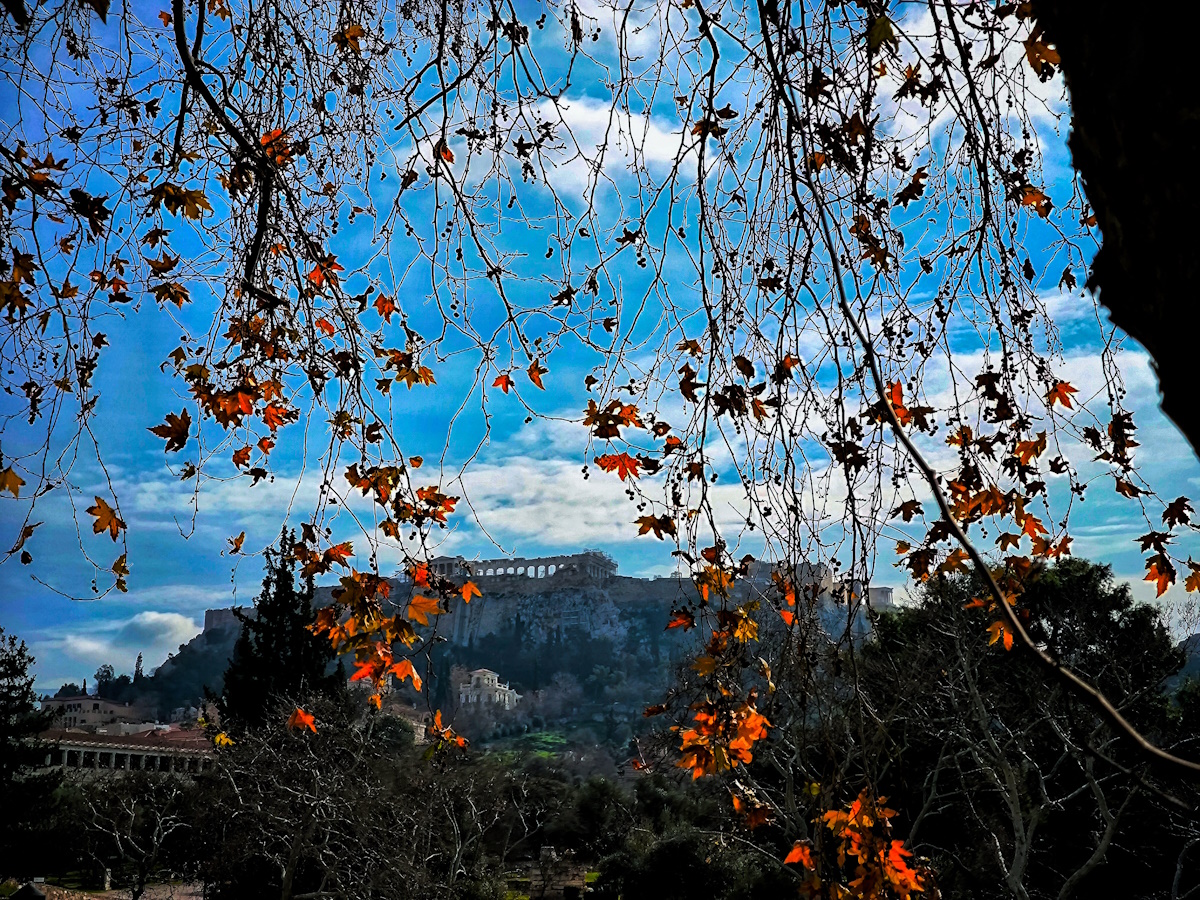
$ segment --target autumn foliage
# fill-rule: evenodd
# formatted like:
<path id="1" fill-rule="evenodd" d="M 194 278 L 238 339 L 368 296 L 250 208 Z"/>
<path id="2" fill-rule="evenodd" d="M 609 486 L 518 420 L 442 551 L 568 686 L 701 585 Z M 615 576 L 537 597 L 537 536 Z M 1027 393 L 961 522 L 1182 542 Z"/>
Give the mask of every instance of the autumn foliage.
<path id="1" fill-rule="evenodd" d="M 658 713 L 670 718 L 671 768 L 738 782 L 780 731 L 779 679 L 821 719 L 820 691 L 845 692 L 874 587 L 888 566 L 915 587 L 973 575 L 981 580 L 971 613 L 997 653 L 1021 650 L 1139 746 L 1148 743 L 1114 705 L 1031 638 L 1023 596 L 1034 573 L 1072 554 L 1072 513 L 1101 491 L 1149 529 L 1136 540 L 1154 591 L 1200 592 L 1200 568 L 1184 546 L 1194 527 L 1191 500 L 1163 496 L 1138 472 L 1139 434 L 1120 382 L 1116 335 L 1097 318 L 1091 368 L 1065 362 L 1050 298 L 1076 300 L 1098 236 L 1083 193 L 1040 152 L 1065 106 L 1037 92 L 1054 83 L 1063 60 L 1028 4 L 930 6 L 927 15 L 891 3 L 667 2 L 617 16 L 567 3 L 522 23 L 517 11 L 441 5 L 172 3 L 156 17 L 62 0 L 2 19 L 4 81 L 24 85 L 0 146 L 0 347 L 6 403 L 0 490 L 14 526 L 6 558 L 33 566 L 41 538 L 36 510 L 63 498 L 96 576 L 95 593 L 127 589 L 139 567 L 125 540 L 133 522 L 110 475 L 76 484 L 71 469 L 83 454 L 104 473 L 99 376 L 114 331 L 151 314 L 181 334 L 158 368 L 178 397 L 144 425 L 190 504 L 216 481 L 253 493 L 294 471 L 278 461 L 300 454 L 314 488 L 288 555 L 302 579 L 336 579 L 331 605 L 316 612 L 310 631 L 347 660 L 378 706 L 392 686 L 425 690 L 444 617 L 482 595 L 469 564 L 450 576 L 428 569 L 444 528 L 489 524 L 466 495 L 462 471 L 487 451 L 498 420 L 570 420 L 579 439 L 582 475 L 629 499 L 628 536 L 671 549 L 685 585 L 662 628 L 694 643 L 690 664 Z M 930 892 L 931 883 L 888 832 L 889 811 L 867 790 L 846 812 L 830 792 L 824 824 L 843 876 L 819 876 L 865 898 Z M 464 744 L 440 710 L 430 709 L 429 741 L 447 751 Z M 767 816 L 753 790 L 733 786 L 747 816 Z M 816 842 L 787 863 L 818 877 Z M 222 546 L 232 560 L 256 552 L 242 532 Z M 296 735 L 319 727 L 298 708 L 289 723 Z M 825 603 L 838 609 L 837 623 L 819 621 Z M 403 559 L 396 580 L 379 559 Z M 445 427 L 421 428 L 431 408 Z M 603 83 L 602 101 L 579 86 Z M 862 766 L 868 785 L 883 763 Z"/>

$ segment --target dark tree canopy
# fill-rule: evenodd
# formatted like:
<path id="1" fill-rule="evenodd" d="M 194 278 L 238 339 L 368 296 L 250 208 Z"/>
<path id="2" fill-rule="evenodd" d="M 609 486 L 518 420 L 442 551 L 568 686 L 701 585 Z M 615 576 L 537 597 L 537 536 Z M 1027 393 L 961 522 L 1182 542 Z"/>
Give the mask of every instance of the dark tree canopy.
<path id="1" fill-rule="evenodd" d="M 314 620 L 312 577 L 302 578 L 297 585 L 296 570 L 297 564 L 293 554 L 294 537 L 286 531 L 281 534 L 278 545 L 265 551 L 266 568 L 261 590 L 252 610 L 234 609 L 242 628 L 224 677 L 224 685 L 217 704 L 223 720 L 236 727 L 260 726 L 270 714 L 277 712 L 280 701 L 322 692 L 337 692 L 345 681 L 340 662 L 330 674 L 336 655 L 328 642 L 317 637 L 310 628 Z"/>
<path id="2" fill-rule="evenodd" d="M 53 713 L 38 711 L 32 668 L 34 660 L 23 641 L 0 626 L 0 810 L 0 871 L 21 871 L 24 864 L 23 858 L 39 840 L 50 798 L 60 779 L 59 772 L 39 772 L 51 747 L 38 740 L 38 735 L 52 727 L 54 719 Z"/>

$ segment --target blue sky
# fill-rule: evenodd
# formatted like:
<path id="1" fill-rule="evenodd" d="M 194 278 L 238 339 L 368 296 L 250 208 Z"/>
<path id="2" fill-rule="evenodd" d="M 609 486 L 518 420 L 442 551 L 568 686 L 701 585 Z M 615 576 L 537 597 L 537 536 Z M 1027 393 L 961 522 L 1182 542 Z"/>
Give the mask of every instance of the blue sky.
<path id="1" fill-rule="evenodd" d="M 297 526 L 311 510 L 319 475 L 307 461 L 300 427 L 285 429 L 272 456 L 274 480 L 251 487 L 247 478 L 210 482 L 193 510 L 191 488 L 169 472 L 161 441 L 145 430 L 185 405 L 180 382 L 153 374 L 179 341 L 179 325 L 149 302 L 105 328 L 110 344 L 99 373 L 98 437 L 128 525 L 129 593 L 89 600 L 94 569 L 81 558 L 80 546 L 105 569 L 119 552 L 106 536 L 92 536 L 84 510 L 96 494 L 108 494 L 100 469 L 83 457 L 72 473 L 78 491 L 69 499 L 62 490 L 40 502 L 36 519 L 45 521 L 29 544 L 36 565 L 24 568 L 14 559 L 0 568 L 0 624 L 28 641 L 38 659 L 38 686 L 43 689 L 87 677 L 103 662 L 129 672 L 139 651 L 150 669 L 198 631 L 205 608 L 251 603 L 261 578 L 260 550 L 274 540 L 285 520 Z M 427 470 L 453 478 L 470 450 L 484 444 L 454 492 L 465 496 L 439 550 L 484 558 L 505 552 L 529 557 L 599 546 L 614 555 L 623 574 L 668 574 L 675 566 L 671 544 L 637 536 L 630 524 L 639 513 L 614 478 L 583 477 L 582 468 L 590 461 L 585 430 L 576 422 L 588 396 L 581 385 L 596 360 L 593 353 L 569 345 L 552 357 L 544 394 L 518 376 L 518 389 L 548 417 L 525 424 L 526 410 L 515 396 L 489 392 L 490 433 L 485 440 L 477 390 L 470 386 L 471 367 L 434 366 L 440 382 L 436 390 L 397 391 L 395 416 L 405 423 L 405 454 L 425 456 Z M 1200 493 L 1200 464 L 1176 430 L 1157 409 L 1157 388 L 1144 353 L 1128 341 L 1120 359 L 1129 407 L 1136 413 L 1142 475 L 1166 498 Z M 1135 503 L 1096 488 L 1073 513 L 1074 553 L 1111 563 L 1120 577 L 1131 579 L 1138 597 L 1153 597 L 1153 588 L 1141 581 L 1143 561 L 1132 539 L 1147 530 Z M 1056 314 L 1063 341 L 1062 375 L 1087 394 L 1098 388 L 1100 333 L 1091 299 L 1059 295 L 1056 272 L 1039 290 Z M 1062 138 L 1045 145 L 1051 194 L 1070 193 L 1065 142 Z M 418 330 L 436 316 L 415 280 L 410 295 L 399 297 Z M 0 540 L 13 540 L 23 518 L 24 503 L 0 501 Z M 349 255 L 372 221 L 364 217 L 342 228 L 337 251 Z M 585 119 L 599 84 L 582 79 L 570 98 Z M 447 455 L 439 459 L 454 411 L 465 398 L 473 410 L 458 422 Z M 903 575 L 885 564 L 877 568 L 877 582 L 904 589 Z M 247 556 L 224 556 L 227 539 L 245 530 Z M 211 310 L 200 297 L 184 314 L 184 322 L 201 322 Z M 524 246 L 530 268 L 539 271 L 545 246 Z M 678 143 L 679 134 L 665 129 L 651 139 Z M 628 295 L 637 296 L 638 272 L 628 272 Z M 353 537 L 352 529 L 334 519 L 335 536 Z M 384 556 L 379 565 L 387 573 L 399 559 Z M 310 428 L 316 438 L 324 423 L 318 417 Z M 82 538 L 77 538 L 75 515 L 83 521 Z M 549 282 L 525 288 L 546 292 Z"/>

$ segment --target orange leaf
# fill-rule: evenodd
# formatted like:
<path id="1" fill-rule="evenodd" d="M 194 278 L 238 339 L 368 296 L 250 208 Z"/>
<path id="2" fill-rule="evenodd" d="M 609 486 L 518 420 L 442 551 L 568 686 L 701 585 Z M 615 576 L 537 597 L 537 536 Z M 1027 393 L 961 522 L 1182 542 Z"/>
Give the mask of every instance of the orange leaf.
<path id="1" fill-rule="evenodd" d="M 352 545 L 351 542 L 344 542 L 329 548 L 323 553 L 323 561 L 328 564 L 338 564 L 344 567 L 348 567 L 346 560 L 353 555 Z"/>
<path id="2" fill-rule="evenodd" d="M 245 531 L 243 530 L 237 537 L 227 539 L 230 546 L 229 554 L 234 555 L 240 553 L 245 539 Z"/>
<path id="3" fill-rule="evenodd" d="M 619 454 L 607 454 L 595 458 L 596 464 L 603 470 L 607 472 L 616 472 L 621 480 L 638 477 L 641 462 L 627 453 L 623 452 Z"/>
<path id="4" fill-rule="evenodd" d="M 1036 440 L 1021 441 L 1016 444 L 1015 453 L 1022 465 L 1028 466 L 1032 459 L 1039 457 L 1046 449 L 1047 443 L 1046 432 L 1039 432 Z M 1069 396 L 1066 401 L 1066 406 L 1070 406 Z"/>
<path id="5" fill-rule="evenodd" d="M 0 491 L 6 491 L 12 494 L 13 497 L 19 497 L 19 493 L 20 487 L 24 485 L 25 481 L 16 473 L 15 473 L 11 465 L 0 473 Z"/>
<path id="6" fill-rule="evenodd" d="M 1029 207 L 1038 215 L 1043 218 L 1047 218 L 1054 207 L 1049 197 L 1041 190 L 1032 186 L 1025 186 L 1021 191 L 1020 206 Z"/>
<path id="7" fill-rule="evenodd" d="M 1058 381 L 1048 393 L 1046 398 L 1048 405 L 1052 408 L 1055 402 L 1061 403 L 1066 409 L 1072 409 L 1073 405 L 1070 394 L 1077 393 L 1077 389 L 1065 381 Z"/>
<path id="8" fill-rule="evenodd" d="M 506 395 L 513 384 L 513 380 L 509 374 L 505 373 L 497 377 L 492 384 L 493 387 L 499 387 Z"/>
<path id="9" fill-rule="evenodd" d="M 287 727 L 294 730 L 299 729 L 301 730 L 306 727 L 314 733 L 317 731 L 315 724 L 314 716 L 306 712 L 300 708 L 296 708 L 287 721 Z"/>
<path id="10" fill-rule="evenodd" d="M 534 385 L 541 389 L 545 390 L 542 381 L 542 375 L 546 374 L 549 370 L 541 365 L 537 360 L 534 360 L 527 369 L 527 375 Z"/>
<path id="11" fill-rule="evenodd" d="M 375 308 L 379 314 L 385 321 L 390 322 L 390 317 L 397 309 L 394 298 L 381 294 L 374 303 Z"/>
<path id="12" fill-rule="evenodd" d="M 1157 596 L 1161 596 L 1176 581 L 1176 572 L 1174 568 L 1164 555 L 1160 554 L 1149 559 L 1147 566 L 1147 573 L 1143 580 L 1156 582 Z"/>
<path id="13" fill-rule="evenodd" d="M 1185 590 L 1190 593 L 1196 592 L 1200 592 L 1200 564 L 1194 563 L 1189 557 L 1188 564 L 1190 569 L 1190 573 L 1185 580 Z"/>
<path id="14" fill-rule="evenodd" d="M 444 139 L 441 139 L 435 144 L 434 149 L 435 156 L 439 157 L 447 163 L 452 164 L 455 160 L 454 154 Z"/>
<path id="15" fill-rule="evenodd" d="M 999 621 L 995 621 L 989 625 L 988 630 L 991 635 L 988 645 L 992 645 L 1001 640 L 1006 651 L 1011 650 L 1013 645 L 1013 634 Z"/>
<path id="16" fill-rule="evenodd" d="M 481 597 L 482 593 L 476 584 L 471 581 L 466 581 L 462 586 L 461 590 L 463 601 L 468 604 L 472 596 Z"/>
<path id="17" fill-rule="evenodd" d="M 414 595 L 407 609 L 407 617 L 423 625 L 429 625 L 429 616 L 436 616 L 442 613 L 437 599 L 420 595 Z"/>
<path id="18" fill-rule="evenodd" d="M 417 674 L 411 660 L 406 659 L 392 665 L 388 671 L 392 674 L 401 682 L 406 678 L 411 678 L 415 690 L 420 691 L 422 687 L 422 680 Z"/>
<path id="19" fill-rule="evenodd" d="M 690 629 L 695 626 L 695 619 L 693 614 L 689 611 L 685 609 L 672 610 L 671 618 L 666 626 L 666 630 L 682 627 L 685 631 Z"/>
<path id="20" fill-rule="evenodd" d="M 784 864 L 800 864 L 805 868 L 811 870 L 815 870 L 815 865 L 812 858 L 811 849 L 806 843 L 797 840 L 784 860 Z"/>

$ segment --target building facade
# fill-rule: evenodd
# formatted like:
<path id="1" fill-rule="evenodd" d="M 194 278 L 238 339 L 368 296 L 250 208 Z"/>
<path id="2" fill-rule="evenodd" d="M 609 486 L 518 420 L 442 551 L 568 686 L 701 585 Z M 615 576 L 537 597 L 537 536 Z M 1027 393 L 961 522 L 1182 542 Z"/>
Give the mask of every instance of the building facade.
<path id="1" fill-rule="evenodd" d="M 470 672 L 470 681 L 459 685 L 459 702 L 461 706 L 487 704 L 494 704 L 506 710 L 511 709 L 520 701 L 521 696 L 507 684 L 500 683 L 496 672 L 486 669 L 478 669 Z"/>
<path id="2" fill-rule="evenodd" d="M 182 774 L 197 774 L 210 768 L 214 757 L 212 745 L 202 732 L 177 730 L 128 735 L 95 734 L 57 729 L 40 734 L 39 739 L 50 745 L 45 762 L 46 767 L 93 774 L 112 770 L 170 772 Z"/>
<path id="3" fill-rule="evenodd" d="M 76 696 L 45 698 L 40 701 L 42 710 L 56 712 L 59 716 L 57 723 L 60 727 L 89 730 L 104 726 L 123 724 L 136 724 L 144 721 L 146 717 L 144 710 L 128 703 L 121 703 L 92 696 L 80 695 Z"/>

